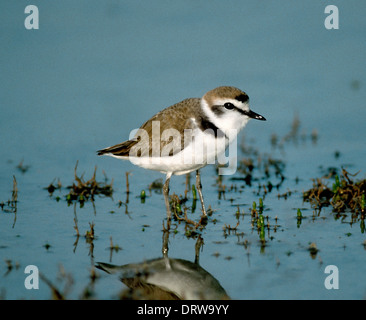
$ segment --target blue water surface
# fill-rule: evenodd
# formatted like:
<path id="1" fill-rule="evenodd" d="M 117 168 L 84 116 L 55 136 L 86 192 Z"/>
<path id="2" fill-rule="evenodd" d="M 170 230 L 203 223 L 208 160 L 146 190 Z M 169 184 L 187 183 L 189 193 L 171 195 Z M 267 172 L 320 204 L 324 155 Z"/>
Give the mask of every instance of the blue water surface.
<path id="1" fill-rule="evenodd" d="M 200 265 L 214 276 L 233 299 L 365 299 L 366 291 L 364 266 L 366 261 L 365 238 L 358 221 L 352 224 L 350 214 L 338 220 L 328 207 L 317 215 L 308 203 L 303 203 L 302 192 L 312 187 L 312 179 L 323 175 L 329 167 L 346 168 L 352 173 L 359 172 L 355 179 L 365 179 L 365 137 L 366 3 L 360 0 L 332 1 L 339 11 L 339 29 L 326 29 L 324 24 L 326 3 L 322 1 L 199 1 L 74 1 L 36 1 L 39 12 L 39 30 L 27 30 L 24 26 L 26 1 L 5 0 L 0 3 L 0 84 L 0 138 L 0 202 L 11 199 L 14 175 L 18 186 L 17 213 L 0 210 L 0 297 L 7 299 L 52 299 L 50 285 L 41 279 L 38 290 L 27 290 L 24 285 L 26 265 L 36 265 L 42 275 L 69 298 L 80 299 L 89 283 L 95 261 L 123 264 L 161 257 L 162 225 L 166 215 L 162 193 L 148 192 L 148 186 L 163 175 L 138 168 L 129 163 L 96 155 L 96 150 L 124 141 L 132 130 L 163 108 L 189 97 L 200 97 L 209 90 L 222 85 L 236 86 L 247 92 L 251 99 L 251 108 L 267 118 L 266 122 L 251 121 L 240 135 L 239 141 L 285 164 L 283 184 L 265 197 L 264 204 L 271 226 L 279 226 L 266 235 L 267 245 L 263 248 L 249 216 L 253 201 L 259 202 L 258 181 L 251 186 L 227 176 L 222 179 L 228 190 L 235 185 L 238 189 L 226 192 L 225 199 L 219 199 L 214 165 L 204 168 L 202 174 L 205 202 L 215 210 L 206 228 L 200 233 L 205 243 L 200 255 Z M 94 204 L 68 206 L 65 197 L 74 180 L 74 168 L 78 160 L 78 174 L 90 179 L 97 165 L 97 181 L 103 181 L 105 172 L 114 187 L 113 198 L 97 198 Z M 184 224 L 179 224 L 176 232 L 170 234 L 169 256 L 194 261 L 196 239 L 185 235 Z M 97 299 L 116 299 L 124 284 L 98 270 L 99 277 L 91 289 Z M 300 122 L 297 139 L 286 142 L 283 149 L 273 148 L 270 137 L 284 138 L 296 117 Z M 324 287 L 326 265 L 336 265 L 339 271 L 339 290 L 329 290 Z M 184 194 L 185 177 L 172 177 L 171 192 Z M 117 204 L 126 200 L 125 174 L 131 171 L 128 209 Z M 45 187 L 61 180 L 63 188 L 50 197 Z M 91 243 L 83 236 L 90 228 L 90 223 L 94 223 L 96 237 Z M 227 225 L 235 226 L 238 221 L 237 232 L 225 233 L 222 228 Z M 111 238 L 123 250 L 109 252 Z M 296 216 L 299 207 L 305 217 L 298 228 Z M 307 249 L 312 242 L 319 250 L 314 258 Z M 149 197 L 142 203 L 138 197 L 143 188 Z M 290 190 L 293 194 L 286 199 L 277 196 Z M 23 173 L 17 167 L 20 162 L 29 169 Z M 200 220 L 197 209 L 190 219 Z M 75 216 L 81 236 L 76 237 Z M 238 163 L 247 155 L 238 152 Z M 243 214 L 237 219 L 235 215 L 238 207 Z M 309 136 L 316 131 L 316 144 Z M 238 171 L 233 177 L 242 177 Z"/>

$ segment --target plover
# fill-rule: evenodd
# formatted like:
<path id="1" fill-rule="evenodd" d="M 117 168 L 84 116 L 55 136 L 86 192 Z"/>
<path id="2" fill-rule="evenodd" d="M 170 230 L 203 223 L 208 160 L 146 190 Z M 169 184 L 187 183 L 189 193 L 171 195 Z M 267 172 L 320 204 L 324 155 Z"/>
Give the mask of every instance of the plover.
<path id="1" fill-rule="evenodd" d="M 214 163 L 216 159 L 224 154 L 227 147 L 236 138 L 238 133 L 247 123 L 251 119 L 266 120 L 264 117 L 250 110 L 248 95 L 240 89 L 229 86 L 222 86 L 209 91 L 200 98 L 188 98 L 159 112 L 131 134 L 129 140 L 98 151 L 98 155 L 109 155 L 120 159 L 129 160 L 134 164 L 147 169 L 156 170 L 167 174 L 163 189 L 168 220 L 171 218 L 169 203 L 169 183 L 172 175 L 180 175 L 196 171 L 196 185 L 202 208 L 203 215 L 207 216 L 202 194 L 199 169 L 209 164 Z"/>

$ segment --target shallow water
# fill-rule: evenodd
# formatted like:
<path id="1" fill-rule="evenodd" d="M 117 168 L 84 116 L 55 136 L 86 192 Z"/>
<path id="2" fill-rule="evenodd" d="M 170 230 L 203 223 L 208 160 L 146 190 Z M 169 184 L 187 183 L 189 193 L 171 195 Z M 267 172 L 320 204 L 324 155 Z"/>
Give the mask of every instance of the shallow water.
<path id="1" fill-rule="evenodd" d="M 93 5 L 88 1 L 39 2 L 40 30 L 25 30 L 24 23 L 26 2 L 3 1 L 0 5 L 1 66 L 0 125 L 0 202 L 11 198 L 14 174 L 18 185 L 17 213 L 0 211 L 0 297 L 7 299 L 48 299 L 52 297 L 46 278 L 68 298 L 81 298 L 87 287 L 96 299 L 115 299 L 125 287 L 118 279 L 99 270 L 95 271 L 99 277 L 89 285 L 94 263 L 99 261 L 119 265 L 138 263 L 162 257 L 162 223 L 166 216 L 163 194 L 147 190 L 150 183 L 163 176 L 108 157 L 97 157 L 95 151 L 127 139 L 129 132 L 162 108 L 188 97 L 198 97 L 218 85 L 232 85 L 244 89 L 251 98 L 252 109 L 266 117 L 268 122 L 251 121 L 240 136 L 239 142 L 256 149 L 262 157 L 266 154 L 283 162 L 285 179 L 278 190 L 274 189 L 264 197 L 265 213 L 271 226 L 264 248 L 249 216 L 253 201 L 258 202 L 264 191 L 258 192 L 258 185 L 270 181 L 275 184 L 280 182 L 272 170 L 269 180 L 264 179 L 263 171 L 256 171 L 252 186 L 245 185 L 241 172 L 223 178 L 223 185 L 237 187 L 219 199 L 214 165 L 204 168 L 201 173 L 206 206 L 215 210 L 200 234 L 204 242 L 199 259 L 200 266 L 214 277 L 232 299 L 364 299 L 366 295 L 364 266 L 366 261 L 365 236 L 360 227 L 360 222 L 352 223 L 349 213 L 344 219 L 336 219 L 330 208 L 324 208 L 318 215 L 302 198 L 302 192 L 312 186 L 311 179 L 322 176 L 329 167 L 346 168 L 360 179 L 365 179 L 365 55 L 366 44 L 364 40 L 366 5 L 361 1 L 332 1 L 339 8 L 340 30 L 327 30 L 324 26 L 324 3 L 313 0 L 300 5 L 290 1 L 267 3 L 234 1 L 187 4 L 145 3 L 133 1 L 95 1 Z M 104 181 L 103 170 L 113 183 L 113 199 L 97 197 L 94 204 L 68 206 L 65 197 L 74 180 L 74 167 L 78 160 L 78 174 L 89 180 L 97 166 L 97 181 Z M 194 262 L 196 237 L 186 237 L 183 222 L 169 236 L 169 257 Z M 42 275 L 38 290 L 27 290 L 24 285 L 26 265 L 36 265 Z M 271 146 L 272 133 L 281 138 L 290 132 L 295 116 L 301 123 L 296 138 L 285 143 L 282 150 Z M 326 265 L 336 265 L 339 271 L 339 290 L 326 290 L 324 283 L 327 276 L 324 272 Z M 172 177 L 171 192 L 184 194 L 185 177 Z M 63 187 L 50 197 L 45 187 L 59 178 Z M 128 207 L 117 205 L 126 201 L 125 174 L 131 171 Z M 90 228 L 89 222 L 95 224 L 95 240 L 89 241 L 83 236 Z M 319 250 L 314 258 L 307 249 L 314 242 Z M 305 217 L 298 228 L 296 216 L 299 207 Z M 138 197 L 143 188 L 149 196 L 143 204 Z M 199 221 L 199 204 L 189 219 Z M 110 238 L 122 249 L 110 252 Z M 225 225 L 235 226 L 239 220 L 237 231 L 223 231 Z M 314 144 L 310 137 L 312 130 L 317 130 L 318 138 Z M 21 162 L 30 168 L 23 173 L 16 166 Z M 289 191 L 293 193 L 286 199 L 277 197 Z M 76 237 L 75 216 L 81 237 Z M 238 162 L 249 155 L 239 152 Z M 187 206 L 193 202 L 190 193 Z M 238 208 L 243 215 L 235 217 Z"/>

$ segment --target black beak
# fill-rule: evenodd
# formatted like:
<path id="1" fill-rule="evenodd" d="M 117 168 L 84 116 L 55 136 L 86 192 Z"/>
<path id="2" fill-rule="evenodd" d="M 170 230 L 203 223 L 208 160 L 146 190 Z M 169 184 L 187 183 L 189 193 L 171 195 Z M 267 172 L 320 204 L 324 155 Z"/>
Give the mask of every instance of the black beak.
<path id="1" fill-rule="evenodd" d="M 245 113 L 248 117 L 258 120 L 266 121 L 266 119 L 262 116 L 250 110 L 249 111 L 245 111 Z"/>

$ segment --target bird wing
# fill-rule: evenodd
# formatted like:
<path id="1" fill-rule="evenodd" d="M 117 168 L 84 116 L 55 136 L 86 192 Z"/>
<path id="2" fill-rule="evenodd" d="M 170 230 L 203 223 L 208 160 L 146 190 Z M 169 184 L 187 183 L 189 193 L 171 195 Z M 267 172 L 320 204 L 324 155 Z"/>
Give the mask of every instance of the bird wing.
<path id="1" fill-rule="evenodd" d="M 133 149 L 136 153 L 136 156 L 140 157 L 165 156 L 173 156 L 182 150 L 188 144 L 184 145 L 184 129 L 194 129 L 196 116 L 200 109 L 200 98 L 191 98 L 182 101 L 159 112 L 141 126 L 136 133 L 133 139 L 115 145 L 98 151 L 98 155 L 109 154 L 119 157 L 128 157 Z"/>

